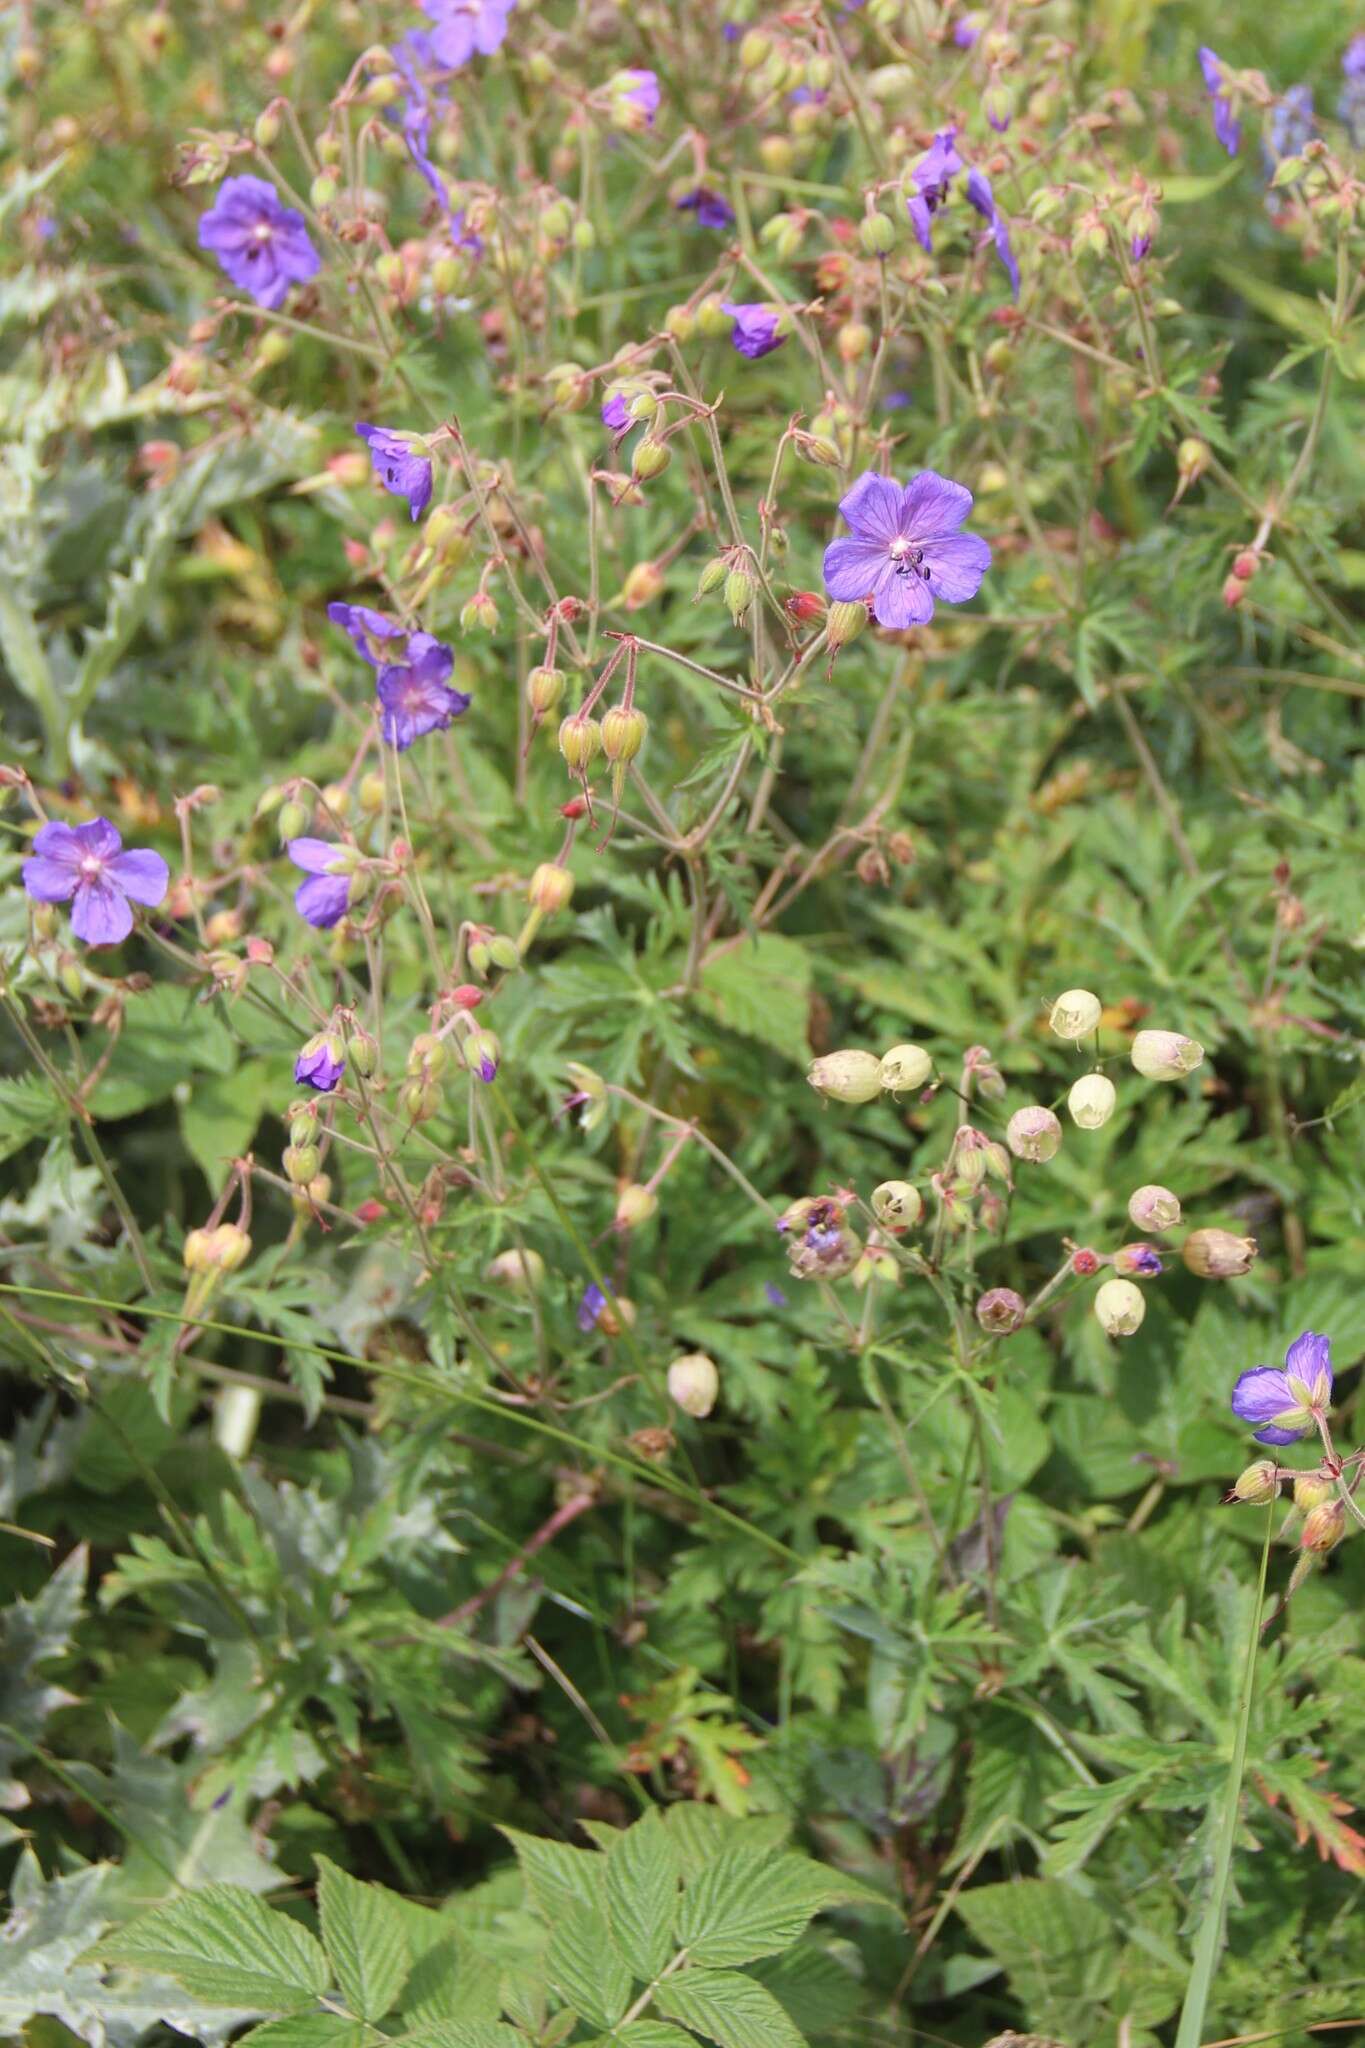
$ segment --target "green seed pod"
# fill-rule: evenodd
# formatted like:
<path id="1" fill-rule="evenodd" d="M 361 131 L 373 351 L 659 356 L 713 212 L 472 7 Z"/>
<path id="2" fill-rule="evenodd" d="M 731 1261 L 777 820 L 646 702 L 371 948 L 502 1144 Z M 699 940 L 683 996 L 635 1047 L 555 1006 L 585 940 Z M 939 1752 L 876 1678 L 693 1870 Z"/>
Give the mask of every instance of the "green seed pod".
<path id="1" fill-rule="evenodd" d="M 601 747 L 601 730 L 597 720 L 579 711 L 565 718 L 559 728 L 559 749 L 569 770 L 576 775 L 585 774 Z"/>
<path id="2" fill-rule="evenodd" d="M 671 463 L 671 451 L 666 443 L 646 434 L 637 444 L 632 457 L 632 474 L 638 480 L 648 480 L 661 474 Z"/>
<path id="3" fill-rule="evenodd" d="M 603 755 L 608 762 L 629 762 L 639 754 L 647 735 L 648 723 L 644 713 L 636 708 L 617 705 L 607 711 L 601 723 L 601 738 Z"/>
<path id="4" fill-rule="evenodd" d="M 282 1161 L 285 1173 L 290 1182 L 299 1186 L 304 1185 L 314 1177 L 320 1167 L 320 1153 L 316 1144 L 295 1145 L 291 1143 L 284 1151 Z"/>
<path id="5" fill-rule="evenodd" d="M 726 577 L 724 592 L 726 605 L 735 624 L 741 625 L 751 605 L 755 590 L 754 580 L 743 569 L 730 570 Z"/>
<path id="6" fill-rule="evenodd" d="M 521 967 L 521 956 L 516 941 L 506 934 L 494 933 L 488 942 L 488 950 L 492 964 L 504 972 L 513 972 Z"/>
<path id="7" fill-rule="evenodd" d="M 306 833 L 309 820 L 309 809 L 297 799 L 291 799 L 281 804 L 278 813 L 278 834 L 281 845 Z"/>
<path id="8" fill-rule="evenodd" d="M 830 603 L 826 616 L 827 642 L 832 649 L 837 651 L 860 635 L 867 625 L 869 616 L 866 602 L 839 602 Z"/>
<path id="9" fill-rule="evenodd" d="M 563 694 L 566 673 L 557 667 L 538 666 L 529 672 L 526 682 L 526 696 L 529 704 L 538 717 L 546 716 L 556 708 Z"/>
<path id="10" fill-rule="evenodd" d="M 889 217 L 879 211 L 864 216 L 859 229 L 859 239 L 864 252 L 870 256 L 885 257 L 894 246 L 896 241 L 896 229 Z"/>
<path id="11" fill-rule="evenodd" d="M 724 583 L 729 572 L 727 559 L 723 556 L 718 556 L 705 564 L 700 574 L 697 591 L 697 598 L 710 595 Z"/>

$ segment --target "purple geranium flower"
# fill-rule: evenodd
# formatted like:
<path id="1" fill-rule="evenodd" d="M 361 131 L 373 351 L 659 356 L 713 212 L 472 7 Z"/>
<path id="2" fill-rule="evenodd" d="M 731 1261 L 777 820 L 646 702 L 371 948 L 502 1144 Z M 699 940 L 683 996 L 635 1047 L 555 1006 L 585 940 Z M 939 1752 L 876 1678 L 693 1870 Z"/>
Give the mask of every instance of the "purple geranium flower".
<path id="1" fill-rule="evenodd" d="M 949 128 L 937 134 L 931 147 L 917 162 L 911 172 L 913 189 L 907 196 L 907 210 L 915 235 L 926 252 L 932 248 L 931 222 L 933 216 L 947 196 L 952 181 L 965 167 L 955 147 L 956 128 Z"/>
<path id="2" fill-rule="evenodd" d="M 1152 236 L 1146 233 L 1142 234 L 1134 234 L 1130 238 L 1130 258 L 1135 263 L 1143 261 L 1149 252 L 1152 244 Z"/>
<path id="3" fill-rule="evenodd" d="M 579 1329 L 586 1334 L 596 1327 L 609 1298 L 605 1291 L 594 1283 L 586 1288 L 578 1305 L 576 1318 Z"/>
<path id="4" fill-rule="evenodd" d="M 56 821 L 43 825 L 32 840 L 33 856 L 22 863 L 22 880 L 29 898 L 42 903 L 71 902 L 70 927 L 75 936 L 91 946 L 119 944 L 128 934 L 134 923 L 129 901 L 155 907 L 166 897 L 170 878 L 168 865 L 160 854 L 146 849 L 123 851 L 121 835 L 108 820 L 97 818 L 74 827 Z"/>
<path id="5" fill-rule="evenodd" d="M 611 91 L 618 106 L 629 111 L 630 126 L 645 129 L 652 128 L 661 103 L 661 91 L 657 75 L 653 70 L 636 68 L 619 71 L 611 80 Z"/>
<path id="6" fill-rule="evenodd" d="M 345 1072 L 345 1060 L 339 1040 L 332 1033 L 324 1032 L 315 1035 L 305 1043 L 295 1063 L 294 1076 L 296 1083 L 309 1086 L 320 1092 L 333 1092 Z"/>
<path id="7" fill-rule="evenodd" d="M 954 25 L 953 40 L 956 46 L 963 49 L 971 49 L 979 39 L 984 17 L 979 11 L 973 11 L 959 18 Z"/>
<path id="8" fill-rule="evenodd" d="M 628 413 L 624 395 L 618 392 L 610 396 L 601 407 L 601 417 L 604 424 L 615 434 L 623 434 L 629 430 L 633 424 Z"/>
<path id="9" fill-rule="evenodd" d="M 931 620 L 936 599 L 958 604 L 974 596 L 991 561 L 990 546 L 977 536 L 958 532 L 972 508 L 972 495 L 965 487 L 929 470 L 917 473 L 905 488 L 871 471 L 861 476 L 840 503 L 839 511 L 851 529 L 851 538 L 836 539 L 826 550 L 823 563 L 824 580 L 831 599 L 843 602 L 871 601 L 877 622 L 898 631 Z"/>
<path id="10" fill-rule="evenodd" d="M 421 30 L 411 30 L 393 44 L 391 53 L 403 83 L 404 93 L 400 115 L 403 135 L 417 168 L 444 209 L 449 212 L 449 199 L 443 180 L 430 158 L 430 136 L 433 105 L 426 76 L 435 66 L 437 61 L 431 36 Z"/>
<path id="11" fill-rule="evenodd" d="M 969 203 L 987 222 L 991 230 L 997 254 L 1010 281 L 1012 296 L 1017 300 L 1019 289 L 1019 273 L 1018 264 L 1013 252 L 1007 225 L 994 200 L 991 186 L 985 174 L 973 167 L 967 174 L 966 195 Z"/>
<path id="12" fill-rule="evenodd" d="M 732 344 L 738 352 L 750 359 L 758 359 L 780 347 L 788 337 L 779 330 L 780 315 L 777 309 L 761 303 L 743 303 L 723 302 L 723 310 L 736 322 L 732 331 Z"/>
<path id="13" fill-rule="evenodd" d="M 1262 148 L 1263 165 L 1267 179 L 1272 178 L 1279 163 L 1285 157 L 1298 155 L 1312 138 L 1314 127 L 1314 107 L 1312 89 L 1303 83 L 1288 88 L 1273 107 L 1263 133 Z"/>
<path id="14" fill-rule="evenodd" d="M 267 310 L 279 309 L 292 285 L 305 283 L 317 274 L 322 263 L 308 236 L 303 214 L 283 204 L 270 183 L 250 175 L 226 179 L 212 206 L 198 221 L 199 246 L 215 255 L 229 279 Z"/>
<path id="15" fill-rule="evenodd" d="M 415 740 L 436 729 L 445 729 L 469 708 L 471 697 L 447 686 L 453 665 L 453 650 L 426 632 L 410 635 L 402 662 L 380 668 L 376 686 L 382 710 L 381 728 L 383 739 L 398 751 L 405 751 Z"/>
<path id="16" fill-rule="evenodd" d="M 288 841 L 287 849 L 290 859 L 310 877 L 297 887 L 294 898 L 296 907 L 305 920 L 318 929 L 331 929 L 347 912 L 352 869 L 352 857 L 347 849 L 312 837 L 302 837 Z"/>
<path id="17" fill-rule="evenodd" d="M 1236 155 L 1240 142 L 1240 124 L 1234 116 L 1231 98 L 1224 90 L 1225 68 L 1220 58 L 1208 46 L 1201 46 L 1198 55 L 1206 87 L 1211 97 L 1215 134 L 1217 139 L 1229 155 Z"/>
<path id="18" fill-rule="evenodd" d="M 499 48 L 506 36 L 514 0 L 420 0 L 421 7 L 433 23 L 429 40 L 434 57 L 446 69 L 455 70 L 467 63 L 473 54 L 491 55 Z"/>
<path id="19" fill-rule="evenodd" d="M 723 196 L 703 184 L 686 193 L 675 202 L 676 210 L 694 211 L 699 226 L 724 232 L 735 222 L 735 214 Z"/>
<path id="20" fill-rule="evenodd" d="M 327 618 L 345 632 L 364 659 L 377 669 L 384 663 L 384 654 L 373 645 L 377 641 L 383 641 L 403 635 L 404 629 L 399 622 L 366 606 L 334 601 L 327 606 Z"/>
<path id="21" fill-rule="evenodd" d="M 368 446 L 375 475 L 388 491 L 407 498 L 412 520 L 419 518 L 430 501 L 433 485 L 433 465 L 429 458 L 416 452 L 409 437 L 365 423 L 357 423 L 355 430 Z"/>
<path id="22" fill-rule="evenodd" d="M 1283 1370 L 1261 1367 L 1243 1373 L 1236 1382 L 1231 1399 L 1232 1411 L 1243 1421 L 1261 1424 L 1253 1433 L 1256 1440 L 1272 1446 L 1292 1443 L 1313 1430 L 1317 1416 L 1326 1413 L 1333 1386 L 1329 1338 L 1306 1330 L 1288 1347 Z"/>

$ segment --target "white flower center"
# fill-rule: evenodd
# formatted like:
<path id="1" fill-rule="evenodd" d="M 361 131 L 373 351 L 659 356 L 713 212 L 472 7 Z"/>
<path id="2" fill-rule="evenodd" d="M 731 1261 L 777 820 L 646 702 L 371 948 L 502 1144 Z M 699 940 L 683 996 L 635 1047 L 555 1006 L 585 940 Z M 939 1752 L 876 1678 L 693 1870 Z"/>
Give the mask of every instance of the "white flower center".
<path id="1" fill-rule="evenodd" d="M 93 881 L 99 878 L 103 869 L 103 863 L 100 857 L 92 854 L 83 857 L 80 863 L 80 873 L 83 880 Z"/>
<path id="2" fill-rule="evenodd" d="M 927 582 L 930 572 L 923 564 L 923 551 L 904 535 L 898 535 L 890 544 L 889 553 L 896 575 L 917 573 Z"/>

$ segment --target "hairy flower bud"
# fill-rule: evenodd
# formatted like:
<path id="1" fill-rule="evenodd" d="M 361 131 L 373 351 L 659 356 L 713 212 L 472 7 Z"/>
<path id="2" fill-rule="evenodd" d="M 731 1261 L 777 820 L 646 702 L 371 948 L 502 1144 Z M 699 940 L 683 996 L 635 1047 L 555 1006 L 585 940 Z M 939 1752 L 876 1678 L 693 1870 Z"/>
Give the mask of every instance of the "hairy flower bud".
<path id="1" fill-rule="evenodd" d="M 290 799 L 280 804 L 277 820 L 278 835 L 281 845 L 301 836 L 306 832 L 309 821 L 309 814 L 306 806 L 296 799 Z"/>
<path id="2" fill-rule="evenodd" d="M 559 750 L 571 773 L 582 775 L 587 771 L 601 746 L 601 728 L 595 719 L 581 712 L 568 715 L 561 723 L 558 738 Z"/>
<path id="3" fill-rule="evenodd" d="M 1181 1208 L 1177 1196 L 1170 1190 L 1157 1184 L 1144 1184 L 1131 1195 L 1127 1204 L 1129 1218 L 1139 1230 L 1169 1230 L 1181 1222 Z"/>
<path id="4" fill-rule="evenodd" d="M 1192 1039 L 1176 1032 L 1157 1030 L 1142 1030 L 1135 1035 L 1130 1050 L 1132 1066 L 1145 1077 L 1156 1079 L 1178 1079 L 1199 1067 L 1204 1057 L 1203 1047 Z"/>
<path id="5" fill-rule="evenodd" d="M 1112 1116 L 1117 1100 L 1117 1093 L 1113 1083 L 1104 1074 L 1092 1073 L 1079 1078 L 1069 1091 L 1067 1100 L 1069 1113 L 1074 1123 L 1081 1129 L 1091 1130 L 1101 1128 Z"/>
<path id="6" fill-rule="evenodd" d="M 450 1059 L 450 1047 L 447 1041 L 425 1031 L 414 1038 L 407 1057 L 406 1070 L 409 1076 L 417 1076 L 425 1080 L 435 1079 L 445 1071 Z"/>
<path id="7" fill-rule="evenodd" d="M 710 1414 L 718 1397 L 720 1385 L 718 1370 L 713 1360 L 703 1352 L 678 1356 L 668 1367 L 666 1381 L 669 1396 L 682 1411 L 692 1417 L 700 1419 Z"/>
<path id="8" fill-rule="evenodd" d="M 645 1185 L 632 1183 L 622 1188 L 617 1199 L 613 1228 L 624 1233 L 639 1226 L 652 1219 L 659 1206 L 657 1193 Z"/>
<path id="9" fill-rule="evenodd" d="M 1140 1289 L 1128 1279 L 1116 1278 L 1103 1283 L 1097 1291 L 1094 1301 L 1094 1311 L 1107 1335 L 1113 1337 L 1130 1336 L 1140 1327 L 1146 1312 L 1146 1304 Z"/>
<path id="10" fill-rule="evenodd" d="M 882 1089 L 893 1094 L 923 1087 L 933 1071 L 932 1056 L 922 1047 L 914 1043 L 896 1044 L 880 1060 L 880 1085 Z"/>
<path id="11" fill-rule="evenodd" d="M 826 616 L 826 627 L 828 646 L 837 651 L 857 637 L 868 625 L 868 609 L 865 602 L 830 602 Z"/>
<path id="12" fill-rule="evenodd" d="M 649 480 L 661 474 L 671 463 L 671 451 L 665 442 L 651 435 L 641 437 L 632 454 L 632 475 L 639 481 Z"/>
<path id="13" fill-rule="evenodd" d="M 1300 1548 L 1308 1553 L 1323 1554 L 1334 1548 L 1346 1534 L 1346 1508 L 1339 1497 L 1312 1508 L 1306 1516 L 1300 1536 Z"/>
<path id="14" fill-rule="evenodd" d="M 922 1212 L 922 1200 L 915 1186 L 903 1181 L 889 1181 L 880 1184 L 873 1190 L 870 1201 L 873 1212 L 881 1224 L 892 1229 L 912 1228 L 918 1221 Z"/>
<path id="15" fill-rule="evenodd" d="M 1042 1105 L 1034 1105 L 1019 1109 L 1010 1117 L 1006 1129 L 1006 1143 L 1015 1158 L 1039 1164 L 1051 1159 L 1059 1149 L 1062 1138 L 1062 1127 L 1054 1112 Z"/>
<path id="16" fill-rule="evenodd" d="M 880 212 L 874 212 L 865 216 L 859 227 L 860 244 L 867 255 L 885 257 L 896 244 L 896 228 L 888 216 Z"/>
<path id="17" fill-rule="evenodd" d="M 881 1090 L 881 1063 L 876 1054 L 849 1048 L 821 1057 L 812 1062 L 807 1077 L 809 1084 L 823 1094 L 845 1103 L 862 1103 L 873 1099 Z"/>
<path id="18" fill-rule="evenodd" d="M 647 736 L 648 722 L 644 713 L 637 708 L 618 704 L 608 709 L 601 722 L 601 737 L 602 751 L 606 760 L 612 763 L 632 761 L 639 753 Z"/>
<path id="19" fill-rule="evenodd" d="M 627 611 L 640 609 L 654 602 L 665 589 L 665 574 L 655 561 L 644 561 L 633 565 L 622 583 L 621 602 Z"/>
<path id="20" fill-rule="evenodd" d="M 459 1045 L 459 1050 L 468 1071 L 485 1083 L 490 1083 L 496 1078 L 501 1058 L 501 1047 L 496 1035 L 487 1030 L 476 1029 L 465 1036 Z"/>
<path id="21" fill-rule="evenodd" d="M 1221 1279 L 1246 1274 L 1256 1260 L 1258 1248 L 1255 1240 L 1218 1228 L 1201 1228 L 1190 1233 L 1182 1248 L 1182 1257 L 1188 1269 L 1200 1277 Z"/>
<path id="22" fill-rule="evenodd" d="M 534 908 L 547 916 L 569 906 L 574 890 L 574 878 L 567 869 L 552 863 L 542 863 L 535 869 L 528 886 L 528 900 Z"/>
<path id="23" fill-rule="evenodd" d="M 700 573 L 696 596 L 700 598 L 711 594 L 725 582 L 729 571 L 729 563 L 726 556 L 717 556 L 704 565 Z"/>
<path id="24" fill-rule="evenodd" d="M 1007 1335 L 1019 1329 L 1026 1319 L 1027 1306 L 1022 1296 L 1009 1288 L 994 1288 L 983 1294 L 977 1301 L 975 1311 L 978 1323 L 982 1329 L 993 1335 Z"/>
<path id="25" fill-rule="evenodd" d="M 546 1270 L 544 1261 L 540 1254 L 531 1248 L 511 1248 L 496 1255 L 484 1269 L 485 1279 L 512 1292 L 527 1294 L 538 1291 L 544 1284 Z"/>
<path id="26" fill-rule="evenodd" d="M 537 666 L 528 673 L 526 680 L 526 695 L 528 704 L 539 719 L 556 709 L 564 691 L 565 673 L 561 669 L 551 666 Z"/>
<path id="27" fill-rule="evenodd" d="M 1295 1478 L 1293 1485 L 1293 1505 L 1305 1514 L 1336 1496 L 1336 1489 L 1332 1480 L 1320 1474 L 1312 1473 Z"/>
<path id="28" fill-rule="evenodd" d="M 286 1177 L 296 1186 L 303 1186 L 317 1174 L 320 1164 L 320 1151 L 314 1144 L 292 1145 L 285 1147 L 282 1160 Z"/>
<path id="29" fill-rule="evenodd" d="M 742 623 L 751 605 L 756 587 L 752 578 L 742 569 L 736 568 L 729 571 L 725 577 L 724 592 L 725 603 L 736 626 Z"/>
<path id="30" fill-rule="evenodd" d="M 1091 992 L 1083 989 L 1070 989 L 1054 1000 L 1049 1020 L 1051 1030 L 1063 1040 L 1074 1041 L 1090 1035 L 1097 1029 L 1102 1013 L 1102 1005 L 1099 998 Z"/>
<path id="31" fill-rule="evenodd" d="M 1264 1505 L 1279 1493 L 1274 1460 L 1262 1459 L 1254 1462 L 1241 1472 L 1226 1497 L 1229 1502 L 1234 1501 L 1256 1505 Z"/>
<path id="32" fill-rule="evenodd" d="M 1180 442 L 1176 455 L 1178 475 L 1186 486 L 1197 480 L 1207 468 L 1211 452 L 1206 442 L 1194 437 L 1187 437 Z"/>

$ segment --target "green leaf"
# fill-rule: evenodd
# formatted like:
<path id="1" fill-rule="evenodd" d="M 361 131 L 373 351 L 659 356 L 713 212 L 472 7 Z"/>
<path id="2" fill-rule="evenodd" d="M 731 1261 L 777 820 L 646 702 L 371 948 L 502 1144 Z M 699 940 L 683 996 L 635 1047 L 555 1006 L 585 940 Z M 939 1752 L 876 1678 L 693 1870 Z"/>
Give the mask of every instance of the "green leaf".
<path id="1" fill-rule="evenodd" d="M 662 2014 L 680 2021 L 725 2048 L 804 2048 L 804 2038 L 775 1997 L 755 1980 L 737 1972 L 694 1968 L 664 1982 L 655 1991 L 655 2002 Z"/>
<path id="2" fill-rule="evenodd" d="M 735 1965 L 789 1948 L 800 1935 L 818 1904 L 803 1896 L 789 1866 L 802 1867 L 803 1860 L 735 1844 L 727 1849 L 685 1887 L 678 1919 L 678 1940 L 695 1963 L 717 1968 Z"/>
<path id="3" fill-rule="evenodd" d="M 525 2036 L 509 2024 L 493 2020 L 468 2019 L 432 2021 L 393 2039 L 393 2048 L 527 2048 Z"/>
<path id="4" fill-rule="evenodd" d="M 565 2002 L 584 2019 L 599 2027 L 612 2028 L 627 2010 L 631 1994 L 631 1977 L 612 1944 L 605 1907 L 569 1900 L 562 1903 L 554 1918 L 550 1943 L 546 1955 L 546 1969 L 550 1982 Z"/>
<path id="5" fill-rule="evenodd" d="M 611 1934 L 617 1949 L 636 1977 L 649 1982 L 663 1970 L 674 1952 L 673 1927 L 678 1895 L 679 1867 L 676 1850 L 658 1810 L 654 1808 L 613 1842 L 606 1858 L 606 1894 Z"/>
<path id="6" fill-rule="evenodd" d="M 269 1910 L 251 1892 L 221 1884 L 175 1899 L 105 1938 L 96 1951 L 102 1960 L 168 1975 L 205 2003 L 288 2013 L 308 2004 L 329 1988 L 331 1977 L 324 1951 L 308 1931 L 283 1914 Z"/>
<path id="7" fill-rule="evenodd" d="M 1118 1960 L 1117 1936 L 1102 1910 L 1076 1888 L 1060 1880 L 1020 1879 L 971 1890 L 960 1896 L 955 1907 L 974 1937 L 1004 1967 L 1013 1989 L 1035 2019 L 1050 2013 L 1049 2024 L 1069 2034 L 1078 2010 L 1102 2001 L 1115 1982 Z"/>
<path id="8" fill-rule="evenodd" d="M 352 2020 L 328 2012 L 301 2012 L 283 2018 L 268 2020 L 253 2028 L 236 2043 L 237 2048 L 296 2048 L 353 2048 L 357 2029 Z"/>
<path id="9" fill-rule="evenodd" d="M 616 2031 L 612 2038 L 622 2048 L 695 2048 L 694 2038 L 680 2028 L 664 2022 L 645 2018 L 631 2022 Z"/>
<path id="10" fill-rule="evenodd" d="M 696 1000 L 718 1023 L 777 1052 L 781 1057 L 804 1066 L 809 1058 L 808 1037 L 811 965 L 807 951 L 792 940 L 765 933 L 754 940 L 746 938 L 729 950 L 719 954 L 704 965 Z"/>
<path id="11" fill-rule="evenodd" d="M 34 1139 L 49 1136 L 68 1122 L 68 1113 L 45 1080 L 35 1075 L 24 1075 L 0 1080 L 0 1163 L 8 1159 Z"/>
<path id="12" fill-rule="evenodd" d="M 375 2023 L 393 2007 L 407 1979 L 410 1963 L 402 1903 L 377 1885 L 361 1883 L 320 1855 L 314 1859 L 319 1873 L 318 1900 L 322 1939 L 348 2010 L 356 2017 Z"/>
<path id="13" fill-rule="evenodd" d="M 567 1905 L 596 1905 L 600 1900 L 603 1865 L 598 1853 L 528 1835 L 508 1826 L 499 1830 L 513 1846 L 533 1905 L 552 1923 Z"/>
<path id="14" fill-rule="evenodd" d="M 216 1192 L 225 1178 L 230 1161 L 248 1150 L 276 1081 L 271 1060 L 258 1058 L 227 1073 L 201 1073 L 190 1079 L 188 1099 L 180 1102 L 180 1125 L 185 1144 L 203 1173 L 210 1188 Z"/>

